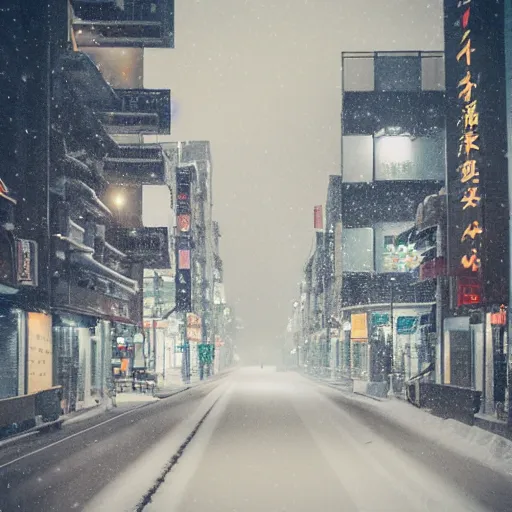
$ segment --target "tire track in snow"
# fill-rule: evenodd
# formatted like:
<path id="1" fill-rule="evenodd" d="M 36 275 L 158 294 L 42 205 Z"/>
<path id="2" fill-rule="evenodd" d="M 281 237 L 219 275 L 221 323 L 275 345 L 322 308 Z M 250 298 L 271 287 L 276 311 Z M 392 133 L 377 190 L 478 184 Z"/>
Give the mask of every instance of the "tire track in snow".
<path id="1" fill-rule="evenodd" d="M 135 510 L 137 512 L 142 512 L 151 501 L 153 496 L 164 482 L 167 476 L 183 455 L 187 447 L 195 436 L 220 399 L 222 397 L 218 397 L 197 423 L 189 435 L 181 445 L 176 453 L 171 458 L 154 484 L 141 499 Z"/>

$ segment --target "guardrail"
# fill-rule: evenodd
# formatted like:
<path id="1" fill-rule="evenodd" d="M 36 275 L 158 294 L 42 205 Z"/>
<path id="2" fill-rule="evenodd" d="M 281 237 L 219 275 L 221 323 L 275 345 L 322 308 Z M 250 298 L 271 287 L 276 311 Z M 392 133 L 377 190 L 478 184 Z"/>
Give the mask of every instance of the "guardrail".
<path id="1" fill-rule="evenodd" d="M 449 385 L 445 385 L 428 382 L 415 381 L 407 384 L 407 397 L 410 402 L 419 407 L 428 409 L 434 414 L 443 418 L 450 418 L 458 420 L 470 425 L 474 425 L 474 415 L 479 412 L 481 405 L 481 392 L 473 389 Z"/>
<path id="2" fill-rule="evenodd" d="M 0 439 L 26 431 L 34 427 L 40 423 L 48 423 L 57 420 L 61 414 L 62 386 L 56 386 L 46 390 L 10 398 L 0 399 Z"/>

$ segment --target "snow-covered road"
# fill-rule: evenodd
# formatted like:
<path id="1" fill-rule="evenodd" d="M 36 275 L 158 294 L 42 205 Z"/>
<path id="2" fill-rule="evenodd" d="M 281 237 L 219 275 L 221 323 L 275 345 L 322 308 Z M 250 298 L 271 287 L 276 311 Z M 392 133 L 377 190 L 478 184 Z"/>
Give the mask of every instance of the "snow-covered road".
<path id="1" fill-rule="evenodd" d="M 0 512 L 55 511 L 84 510 L 88 512 L 275 512 L 430 511 L 435 512 L 512 511 L 512 443 L 475 428 L 436 418 L 403 402 L 377 401 L 341 391 L 293 373 L 258 367 L 243 369 L 214 378 L 178 395 L 124 411 L 109 412 L 81 423 L 65 425 L 62 430 L 26 439 L 0 450 Z"/>
<path id="2" fill-rule="evenodd" d="M 278 373 L 269 369 L 251 368 L 237 372 L 176 465 L 169 471 L 144 508 L 146 512 L 176 511 L 180 512 L 333 511 L 395 511 L 448 511 L 512 510 L 512 481 L 489 468 L 441 448 L 422 438 L 389 426 L 380 429 L 377 421 L 367 421 L 353 409 L 359 407 L 358 402 L 340 403 L 341 393 L 313 383 L 293 373 Z"/>

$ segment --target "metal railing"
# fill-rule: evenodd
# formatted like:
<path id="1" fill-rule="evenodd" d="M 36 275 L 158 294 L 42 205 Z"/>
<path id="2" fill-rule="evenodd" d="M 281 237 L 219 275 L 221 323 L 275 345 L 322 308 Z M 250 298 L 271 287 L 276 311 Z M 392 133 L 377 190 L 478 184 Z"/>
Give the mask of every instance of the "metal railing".
<path id="1" fill-rule="evenodd" d="M 432 51 L 394 51 L 390 52 L 342 52 L 342 88 L 343 92 L 399 91 L 404 92 L 434 91 L 444 91 L 445 87 L 444 53 Z"/>

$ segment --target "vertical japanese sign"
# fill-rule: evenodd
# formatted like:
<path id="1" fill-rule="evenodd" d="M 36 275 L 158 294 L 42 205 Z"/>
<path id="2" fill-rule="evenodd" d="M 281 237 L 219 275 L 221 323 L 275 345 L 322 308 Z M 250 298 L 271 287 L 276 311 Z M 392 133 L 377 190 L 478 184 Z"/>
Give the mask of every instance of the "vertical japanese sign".
<path id="1" fill-rule="evenodd" d="M 192 278 L 191 273 L 191 249 L 190 236 L 191 200 L 190 196 L 191 192 L 191 183 L 192 171 L 191 167 L 178 167 L 176 171 L 177 195 L 176 212 L 178 219 L 187 219 L 185 231 L 183 222 L 178 221 L 178 235 L 176 238 L 176 255 L 177 267 L 175 279 L 176 299 L 176 310 L 183 312 L 191 311 Z"/>
<path id="2" fill-rule="evenodd" d="M 322 230 L 323 228 L 323 210 L 322 205 L 319 205 L 314 207 L 314 229 L 317 230 Z"/>
<path id="3" fill-rule="evenodd" d="M 457 277 L 459 286 L 475 286 L 483 292 L 478 302 L 494 303 L 503 301 L 506 297 L 508 235 L 507 230 L 508 208 L 505 152 L 506 142 L 504 78 L 503 0 L 489 2 L 485 0 L 446 0 L 445 13 L 447 124 L 448 248 L 449 274 Z"/>

